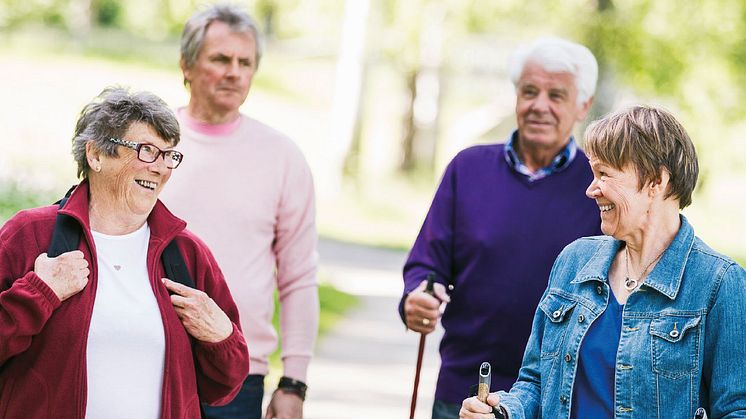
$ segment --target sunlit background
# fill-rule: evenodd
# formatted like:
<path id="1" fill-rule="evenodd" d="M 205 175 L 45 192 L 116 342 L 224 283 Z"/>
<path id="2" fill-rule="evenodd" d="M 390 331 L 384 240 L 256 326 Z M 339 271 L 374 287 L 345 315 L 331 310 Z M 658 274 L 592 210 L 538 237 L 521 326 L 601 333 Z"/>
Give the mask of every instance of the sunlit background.
<path id="1" fill-rule="evenodd" d="M 243 111 L 286 132 L 300 144 L 312 166 L 319 195 L 318 216 L 321 234 L 346 240 L 404 248 L 411 245 L 445 163 L 459 150 L 474 143 L 502 141 L 514 127 L 513 90 L 505 74 L 505 60 L 514 46 L 542 35 L 560 35 L 587 44 L 599 58 L 601 78 L 592 116 L 596 117 L 630 103 L 659 104 L 669 108 L 683 121 L 697 145 L 703 171 L 692 208 L 685 210 L 701 237 L 720 250 L 743 259 L 746 255 L 746 144 L 744 140 L 746 99 L 746 8 L 741 0 L 701 1 L 646 0 L 480 1 L 448 0 L 257 0 L 240 3 L 255 15 L 268 35 L 267 52 Z M 79 109 L 107 85 L 119 84 L 156 93 L 175 108 L 187 102 L 178 67 L 178 39 L 184 20 L 203 3 L 186 0 L 1 0 L 0 5 L 0 108 L 0 175 L 5 189 L 20 188 L 22 192 L 58 195 L 77 180 L 69 151 L 71 133 Z"/>
<path id="2" fill-rule="evenodd" d="M 600 62 L 600 82 L 590 119 L 633 103 L 655 104 L 668 108 L 684 123 L 697 147 L 702 175 L 691 207 L 684 210 L 699 236 L 715 248 L 746 263 L 746 4 L 741 0 L 256 0 L 239 2 L 256 17 L 267 34 L 267 49 L 243 112 L 288 133 L 303 149 L 315 176 L 319 230 L 323 238 L 406 251 L 415 238 L 445 165 L 460 150 L 475 143 L 502 142 L 515 127 L 514 92 L 506 73 L 506 57 L 520 43 L 529 42 L 541 35 L 559 35 L 588 45 Z M 184 20 L 203 4 L 192 0 L 0 0 L 0 223 L 22 208 L 52 203 L 77 181 L 69 146 L 78 111 L 106 86 L 117 84 L 154 92 L 174 108 L 185 105 L 188 99 L 178 65 L 178 40 Z M 322 315 L 341 316 L 347 304 L 328 287 L 322 290 Z M 385 377 L 379 387 L 401 398 L 395 403 L 404 409 L 408 384 Z M 394 301 L 401 288 L 395 273 L 392 281 L 379 283 Z M 393 320 L 392 330 L 400 330 L 393 306 L 382 308 Z M 367 416 L 357 409 L 358 417 L 399 417 L 375 411 Z M 351 417 L 323 412 L 317 418 Z"/>

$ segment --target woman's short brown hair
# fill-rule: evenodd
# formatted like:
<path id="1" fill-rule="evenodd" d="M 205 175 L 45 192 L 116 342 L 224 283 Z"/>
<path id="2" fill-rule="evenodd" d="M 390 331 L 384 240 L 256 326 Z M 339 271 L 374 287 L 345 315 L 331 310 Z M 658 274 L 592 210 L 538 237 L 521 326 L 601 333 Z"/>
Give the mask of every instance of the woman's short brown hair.
<path id="1" fill-rule="evenodd" d="M 592 123 L 587 129 L 584 136 L 585 148 L 588 154 L 621 171 L 629 163 L 635 168 L 638 176 L 640 190 L 648 183 L 660 180 L 663 169 L 670 174 L 669 188 L 664 198 L 673 196 L 678 200 L 680 210 L 691 204 L 692 194 L 695 187 L 699 171 L 695 147 L 683 126 L 668 112 L 659 108 L 643 106 L 635 106 L 610 115 Z"/>

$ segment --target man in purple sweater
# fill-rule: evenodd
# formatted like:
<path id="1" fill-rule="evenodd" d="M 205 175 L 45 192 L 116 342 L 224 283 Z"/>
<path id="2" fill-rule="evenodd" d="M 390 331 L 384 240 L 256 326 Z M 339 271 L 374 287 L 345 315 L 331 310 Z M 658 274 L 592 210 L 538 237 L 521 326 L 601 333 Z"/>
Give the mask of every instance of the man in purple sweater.
<path id="1" fill-rule="evenodd" d="M 516 114 L 518 127 L 504 144 L 479 145 L 463 150 L 449 164 L 404 269 L 404 294 L 400 304 L 400 314 L 409 329 L 423 333 L 432 333 L 441 314 L 441 304 L 445 304 L 441 322 L 446 331 L 440 345 L 441 365 L 433 409 L 433 419 L 457 418 L 461 403 L 478 379 L 478 368 L 484 360 L 492 364 L 492 391 L 509 388 L 517 377 L 536 305 L 546 285 L 552 263 L 563 247 L 579 237 L 601 234 L 598 207 L 584 193 L 592 178 L 587 157 L 578 147 L 572 135 L 574 125 L 585 118 L 591 105 L 597 79 L 597 61 L 585 46 L 555 38 L 544 38 L 514 53 L 509 64 L 510 75 L 516 89 Z M 435 297 L 425 293 L 425 277 L 431 272 L 435 274 Z"/>

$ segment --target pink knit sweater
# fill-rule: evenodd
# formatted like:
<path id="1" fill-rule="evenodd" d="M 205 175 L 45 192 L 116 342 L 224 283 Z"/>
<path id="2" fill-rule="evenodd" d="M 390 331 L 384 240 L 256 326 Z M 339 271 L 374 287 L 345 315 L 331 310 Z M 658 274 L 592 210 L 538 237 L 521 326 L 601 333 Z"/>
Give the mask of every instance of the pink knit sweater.
<path id="1" fill-rule="evenodd" d="M 220 125 L 209 125 L 193 120 L 183 107 L 176 112 L 182 128 L 181 141 L 177 148 L 185 154 L 184 163 L 175 170 L 160 197 L 175 214 L 186 221 L 189 228 L 207 243 L 219 263 L 239 310 L 241 322 L 250 353 L 252 374 L 266 374 L 268 370 L 268 357 L 277 345 L 277 335 L 271 323 L 274 290 L 279 290 L 282 348 L 284 375 L 304 381 L 311 356 L 318 327 L 319 309 L 316 277 L 317 261 L 313 179 L 308 166 L 301 152 L 289 138 L 277 131 L 245 115 L 233 122 Z"/>

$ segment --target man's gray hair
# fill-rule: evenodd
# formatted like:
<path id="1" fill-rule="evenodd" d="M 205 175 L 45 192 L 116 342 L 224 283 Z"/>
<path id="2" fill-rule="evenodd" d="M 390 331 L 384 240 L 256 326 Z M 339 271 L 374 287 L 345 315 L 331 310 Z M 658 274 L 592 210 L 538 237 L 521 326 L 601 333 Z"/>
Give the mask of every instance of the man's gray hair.
<path id="1" fill-rule="evenodd" d="M 525 65 L 530 62 L 538 65 L 548 72 L 553 73 L 568 73 L 573 75 L 578 94 L 576 103 L 580 105 L 590 99 L 594 94 L 598 77 L 598 64 L 592 52 L 586 47 L 577 43 L 554 37 L 537 39 L 533 44 L 520 46 L 511 56 L 508 62 L 509 76 L 517 89 Z"/>
<path id="2" fill-rule="evenodd" d="M 173 146 L 177 145 L 180 139 L 180 130 L 178 122 L 174 114 L 165 102 L 157 96 L 149 92 L 131 92 L 126 88 L 115 86 L 105 88 L 97 97 L 83 108 L 76 124 L 75 132 L 72 141 L 72 153 L 77 165 L 77 174 L 79 178 L 86 178 L 90 169 L 86 156 L 86 144 L 92 141 L 97 150 L 108 156 L 117 156 L 117 145 L 108 140 L 112 138 L 121 138 L 135 121 L 147 124 L 155 130 L 159 137 Z"/>
<path id="3" fill-rule="evenodd" d="M 227 24 L 234 33 L 251 33 L 256 45 L 256 52 L 255 61 L 258 68 L 264 49 L 264 40 L 254 19 L 243 9 L 239 6 L 231 4 L 215 4 L 192 15 L 185 24 L 181 38 L 181 61 L 186 68 L 190 68 L 194 65 L 203 46 L 205 33 L 212 22 L 217 21 Z"/>

